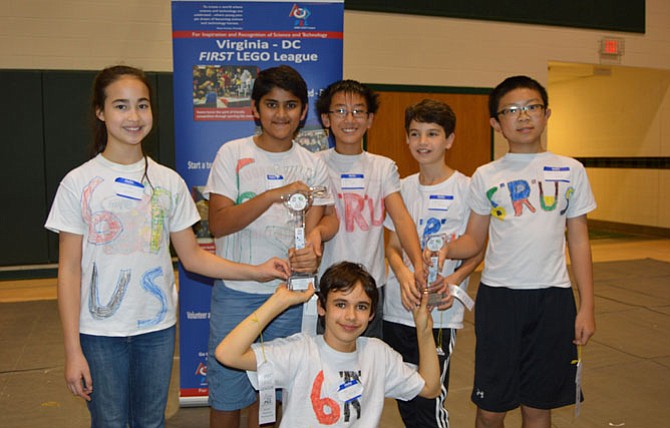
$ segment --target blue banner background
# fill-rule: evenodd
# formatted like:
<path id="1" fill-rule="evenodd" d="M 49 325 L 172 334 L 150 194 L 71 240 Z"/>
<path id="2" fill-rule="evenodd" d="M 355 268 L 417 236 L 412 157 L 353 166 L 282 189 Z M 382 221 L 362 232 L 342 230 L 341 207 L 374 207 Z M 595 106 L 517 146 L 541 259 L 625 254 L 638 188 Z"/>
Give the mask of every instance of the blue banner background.
<path id="1" fill-rule="evenodd" d="M 292 66 L 300 72 L 307 82 L 310 100 L 309 112 L 298 140 L 313 150 L 327 147 L 327 142 L 314 109 L 314 100 L 327 85 L 342 78 L 343 1 L 314 2 L 176 1 L 172 1 L 174 81 L 175 141 L 176 169 L 190 187 L 204 221 L 197 233 L 202 246 L 213 251 L 213 245 L 206 228 L 206 205 L 198 191 L 206 183 L 212 162 L 219 147 L 227 141 L 252 134 L 256 129 L 249 106 L 249 90 L 237 78 L 245 68 L 254 76 L 259 70 L 283 64 Z M 207 395 L 206 371 L 211 289 L 212 280 L 188 273 L 180 266 L 179 274 L 180 294 L 180 404 L 185 405 L 207 404 L 204 399 Z M 218 82 L 213 90 L 198 91 L 198 82 L 207 80 Z"/>

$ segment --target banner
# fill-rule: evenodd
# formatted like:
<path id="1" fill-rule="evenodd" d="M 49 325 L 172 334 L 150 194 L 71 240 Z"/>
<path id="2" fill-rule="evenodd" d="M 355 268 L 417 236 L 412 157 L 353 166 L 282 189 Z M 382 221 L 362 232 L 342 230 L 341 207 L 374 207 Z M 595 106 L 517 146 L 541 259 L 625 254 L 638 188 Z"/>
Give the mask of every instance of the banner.
<path id="1" fill-rule="evenodd" d="M 207 204 L 200 192 L 206 183 L 214 156 L 223 143 L 258 132 L 251 113 L 251 89 L 259 70 L 280 65 L 290 65 L 301 73 L 308 85 L 310 104 L 304 127 L 296 138 L 297 142 L 315 152 L 328 147 L 328 139 L 320 124 L 313 102 L 327 85 L 342 78 L 343 0 L 301 2 L 285 1 L 202 1 L 172 0 L 174 81 L 175 143 L 176 169 L 190 187 L 203 220 L 196 231 L 200 245 L 214 253 L 214 244 L 207 228 Z M 208 393 L 206 377 L 211 288 L 213 281 L 187 272 L 180 266 L 179 275 L 180 313 L 179 317 L 180 375 L 180 402 L 182 406 L 205 405 Z"/>

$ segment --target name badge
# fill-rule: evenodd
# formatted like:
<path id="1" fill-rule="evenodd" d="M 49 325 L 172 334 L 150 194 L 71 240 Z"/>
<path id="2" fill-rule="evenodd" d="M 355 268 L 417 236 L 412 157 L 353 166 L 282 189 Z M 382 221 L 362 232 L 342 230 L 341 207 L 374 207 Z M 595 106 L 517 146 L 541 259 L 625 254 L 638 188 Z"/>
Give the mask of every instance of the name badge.
<path id="1" fill-rule="evenodd" d="M 571 181 L 569 180 L 570 168 L 568 167 L 556 167 L 546 166 L 543 168 L 544 178 L 545 181 L 556 181 L 569 183 Z"/>
<path id="2" fill-rule="evenodd" d="M 266 177 L 266 189 L 269 190 L 282 187 L 284 184 L 284 179 L 283 175 L 279 174 L 267 174 Z"/>
<path id="3" fill-rule="evenodd" d="M 359 380 L 355 379 L 344 383 L 339 386 L 338 391 L 338 398 L 345 403 L 348 403 L 361 397 L 363 392 L 363 386 Z"/>
<path id="4" fill-rule="evenodd" d="M 364 190 L 365 188 L 364 174 L 341 174 L 340 178 L 341 182 L 341 188 L 344 192 L 344 190 Z"/>
<path id="5" fill-rule="evenodd" d="M 449 207 L 453 203 L 454 197 L 453 195 L 436 195 L 434 194 L 429 196 L 428 206 L 428 210 L 435 211 L 448 211 Z"/>
<path id="6" fill-rule="evenodd" d="M 114 182 L 114 186 L 116 195 L 123 198 L 134 200 L 141 200 L 144 193 L 144 185 L 141 183 L 134 180 L 121 177 L 117 177 Z"/>
<path id="7" fill-rule="evenodd" d="M 276 415 L 275 411 L 276 407 L 276 399 L 274 375 L 274 366 L 265 360 L 258 365 L 257 370 L 259 393 L 259 424 L 266 424 L 276 422 Z"/>

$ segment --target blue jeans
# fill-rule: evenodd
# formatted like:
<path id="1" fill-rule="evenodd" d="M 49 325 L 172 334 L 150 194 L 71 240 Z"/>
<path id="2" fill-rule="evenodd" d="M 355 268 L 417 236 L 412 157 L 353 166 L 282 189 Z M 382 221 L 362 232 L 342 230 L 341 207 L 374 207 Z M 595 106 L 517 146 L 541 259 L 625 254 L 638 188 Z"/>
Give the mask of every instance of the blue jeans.
<path id="1" fill-rule="evenodd" d="M 256 392 L 253 388 L 245 371 L 227 367 L 218 362 L 214 357 L 214 351 L 223 338 L 236 326 L 265 302 L 272 295 L 246 293 L 230 289 L 221 281 L 217 280 L 212 291 L 209 345 L 209 355 L 207 369 L 207 378 L 209 386 L 209 405 L 217 411 L 230 411 L 242 409 L 256 402 Z M 301 331 L 302 305 L 297 305 L 288 309 L 274 319 L 263 331 L 263 340 L 268 341 L 280 337 L 286 337 Z"/>
<path id="2" fill-rule="evenodd" d="M 91 401 L 87 403 L 91 416 L 91 426 L 95 428 L 164 427 L 165 423 L 164 417 L 172 368 L 175 343 L 175 325 L 165 330 L 127 337 L 111 337 L 80 334 L 81 345 L 90 369 L 93 386 Z"/>

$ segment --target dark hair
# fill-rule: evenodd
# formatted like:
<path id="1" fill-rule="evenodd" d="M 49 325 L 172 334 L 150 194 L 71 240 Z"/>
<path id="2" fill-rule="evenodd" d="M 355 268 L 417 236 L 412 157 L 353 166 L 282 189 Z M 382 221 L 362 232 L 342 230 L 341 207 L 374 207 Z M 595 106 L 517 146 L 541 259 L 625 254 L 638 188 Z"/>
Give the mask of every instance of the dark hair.
<path id="1" fill-rule="evenodd" d="M 405 111 L 405 129 L 408 133 L 410 124 L 413 120 L 422 123 L 434 123 L 440 125 L 444 130 L 447 138 L 454 132 L 456 124 L 456 118 L 455 114 L 449 105 L 443 102 L 431 99 L 426 99 L 407 107 Z"/>
<path id="2" fill-rule="evenodd" d="M 151 86 L 144 72 L 140 69 L 134 67 L 122 65 L 116 65 L 101 70 L 96 76 L 93 83 L 92 98 L 92 102 L 93 128 L 94 138 L 91 151 L 93 157 L 103 152 L 106 148 L 108 137 L 106 124 L 97 117 L 97 112 L 103 110 L 107 96 L 106 91 L 107 87 L 123 77 L 128 76 L 135 78 L 142 82 L 147 88 L 149 95 L 149 103 L 151 104 L 153 99 Z M 148 176 L 148 159 L 142 146 L 144 162 L 144 171 L 142 179 L 146 179 L 153 192 L 153 186 Z"/>
<path id="3" fill-rule="evenodd" d="M 547 90 L 537 81 L 527 76 L 520 75 L 509 77 L 495 87 L 489 96 L 488 106 L 489 110 L 489 114 L 491 118 L 497 118 L 500 100 L 508 93 L 513 90 L 521 88 L 525 88 L 537 91 L 541 96 L 545 109 L 549 107 Z"/>
<path id="4" fill-rule="evenodd" d="M 376 113 L 379 107 L 378 95 L 367 86 L 355 80 L 340 80 L 329 85 L 319 96 L 316 102 L 316 109 L 319 115 L 328 113 L 330 109 L 332 98 L 336 93 L 342 92 L 348 94 L 355 94 L 360 95 L 366 100 L 367 110 L 370 113 Z"/>
<path id="5" fill-rule="evenodd" d="M 379 296 L 375 280 L 367 271 L 362 264 L 344 261 L 330 266 L 323 274 L 319 283 L 319 289 L 317 295 L 322 308 L 326 308 L 327 296 L 332 291 L 347 291 L 353 289 L 358 282 L 362 285 L 365 293 L 371 300 L 371 314 L 374 314 L 379 300 Z"/>
<path id="6" fill-rule="evenodd" d="M 261 98 L 267 94 L 275 88 L 279 88 L 289 92 L 301 100 L 303 112 L 307 107 L 309 102 L 308 95 L 307 84 L 301 75 L 292 67 L 284 65 L 265 69 L 260 71 L 254 82 L 251 97 L 258 109 Z"/>
<path id="7" fill-rule="evenodd" d="M 94 138 L 91 153 L 94 156 L 104 151 L 106 147 L 108 138 L 106 126 L 104 122 L 97 117 L 97 112 L 103 110 L 107 95 L 106 92 L 107 87 L 123 77 L 128 76 L 134 77 L 144 83 L 149 92 L 150 102 L 153 100 L 151 87 L 147 78 L 143 71 L 137 68 L 123 65 L 116 65 L 101 70 L 96 76 L 93 83 L 92 96 L 92 101 L 91 105 L 92 109 L 93 130 Z"/>

